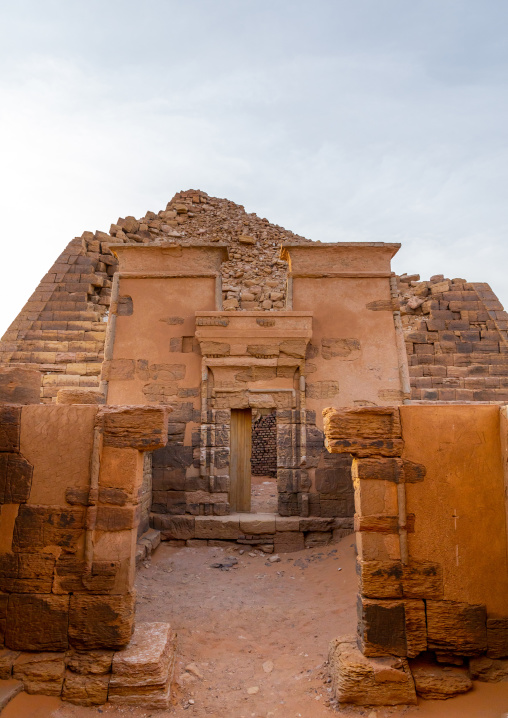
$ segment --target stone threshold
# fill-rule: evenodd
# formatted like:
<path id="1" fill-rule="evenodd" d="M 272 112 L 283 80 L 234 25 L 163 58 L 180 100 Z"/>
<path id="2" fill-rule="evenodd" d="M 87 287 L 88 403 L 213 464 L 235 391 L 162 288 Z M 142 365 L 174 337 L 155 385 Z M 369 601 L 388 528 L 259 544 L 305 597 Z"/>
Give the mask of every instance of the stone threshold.
<path id="1" fill-rule="evenodd" d="M 211 545 L 218 546 L 233 542 L 240 545 L 256 548 L 268 553 L 274 552 L 281 553 L 296 551 L 306 548 L 325 546 L 346 536 L 353 533 L 353 518 L 298 517 L 294 516 L 285 517 L 274 513 L 235 513 L 224 516 L 204 516 L 157 514 L 151 514 L 151 526 L 160 532 L 161 540 L 167 541 L 176 546 L 192 546 Z"/>

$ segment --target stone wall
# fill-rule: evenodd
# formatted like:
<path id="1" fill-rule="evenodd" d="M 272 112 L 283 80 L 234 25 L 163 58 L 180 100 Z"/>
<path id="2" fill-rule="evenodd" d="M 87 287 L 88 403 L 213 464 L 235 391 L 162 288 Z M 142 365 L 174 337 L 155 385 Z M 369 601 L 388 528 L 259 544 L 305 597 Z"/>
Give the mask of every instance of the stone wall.
<path id="1" fill-rule="evenodd" d="M 331 452 L 349 452 L 354 456 L 352 469 L 355 494 L 355 527 L 357 539 L 359 584 L 358 611 L 358 645 L 365 657 L 399 656 L 413 669 L 417 693 L 429 697 L 448 697 L 455 693 L 437 665 L 462 666 L 454 678 L 458 693 L 472 686 L 466 667 L 474 678 L 481 669 L 493 676 L 508 655 L 508 574 L 505 485 L 507 432 L 504 409 L 494 406 L 443 406 L 421 405 L 393 409 L 325 410 L 326 443 Z M 335 645 L 333 652 L 346 675 L 351 667 L 339 659 L 342 649 Z M 429 693 L 434 674 L 434 696 Z M 366 693 L 363 702 L 371 703 Z"/>
<path id="2" fill-rule="evenodd" d="M 11 672 L 26 683 L 29 691 L 59 695 L 64 686 L 66 661 L 77 652 L 76 662 L 86 663 L 86 651 L 121 649 L 129 642 L 134 624 L 134 577 L 137 530 L 140 521 L 143 478 L 143 453 L 163 445 L 167 431 L 167 409 L 155 407 L 106 407 L 67 405 L 4 405 L 0 409 L 0 641 L 6 649 L 2 655 L 2 673 Z"/>
<path id="3" fill-rule="evenodd" d="M 447 279 L 442 275 L 437 275 L 427 282 L 418 282 L 418 275 L 399 277 L 399 285 L 402 319 L 405 329 L 405 336 L 411 381 L 411 399 L 424 401 L 489 402 L 508 402 L 508 315 L 488 284 L 480 283 L 469 283 L 463 279 Z"/>
<path id="4" fill-rule="evenodd" d="M 252 453 L 251 460 L 252 474 L 256 476 L 276 476 L 277 470 L 277 452 L 276 429 L 276 417 L 274 413 L 261 415 L 253 421 L 252 434 Z"/>
<path id="5" fill-rule="evenodd" d="M 167 241 L 182 244 L 221 242 L 230 245 L 232 255 L 222 268 L 222 285 L 224 305 L 228 310 L 243 309 L 271 310 L 285 308 L 287 263 L 278 257 L 281 242 L 310 242 L 304 238 L 245 211 L 243 207 L 225 199 L 213 198 L 198 190 L 189 190 L 175 195 L 165 209 L 156 213 L 150 211 L 138 219 L 131 216 L 119 218 L 108 231 L 85 232 L 71 241 L 43 278 L 23 309 L 7 330 L 0 343 L 0 364 L 19 364 L 40 370 L 42 374 L 41 399 L 43 403 L 54 403 L 59 388 L 77 388 L 98 389 L 112 287 L 112 278 L 117 268 L 117 261 L 108 248 L 111 243 L 152 244 Z"/>
<path id="6" fill-rule="evenodd" d="M 152 245 L 167 241 L 184 246 L 212 241 L 229 246 L 229 257 L 221 266 L 221 299 L 225 310 L 282 311 L 290 305 L 287 258 L 280 256 L 280 245 L 320 245 L 245 211 L 243 207 L 225 199 L 214 198 L 199 190 L 189 190 L 175 195 L 163 211 L 146 213 L 142 218 L 120 218 L 106 231 L 87 232 L 72 240 L 55 262 L 0 342 L 0 364 L 28 366 L 42 371 L 41 401 L 54 404 L 59 388 L 99 390 L 99 376 L 104 355 L 105 334 L 117 261 L 109 249 L 111 243 Z M 504 401 L 506 397 L 506 364 L 504 359 L 508 318 L 488 285 L 445 279 L 441 274 L 428 282 L 418 282 L 418 275 L 403 275 L 398 282 L 403 318 L 408 335 L 407 345 L 412 379 L 412 399 L 430 401 Z M 342 346 L 325 344 L 325 353 L 330 356 L 340 350 L 345 356 L 357 350 L 357 336 Z M 370 306 L 371 311 L 386 311 L 386 300 L 375 299 Z M 313 387 L 316 393 L 332 392 L 333 385 Z M 129 311 L 129 299 L 125 296 L 118 311 Z M 337 338 L 324 334 L 324 340 Z"/>

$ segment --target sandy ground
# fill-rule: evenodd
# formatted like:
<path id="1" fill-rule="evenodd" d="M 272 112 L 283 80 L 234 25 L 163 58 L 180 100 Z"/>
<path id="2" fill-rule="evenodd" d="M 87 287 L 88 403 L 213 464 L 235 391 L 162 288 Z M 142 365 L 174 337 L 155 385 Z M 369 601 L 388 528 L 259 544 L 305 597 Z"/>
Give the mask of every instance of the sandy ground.
<path id="1" fill-rule="evenodd" d="M 265 476 L 251 476 L 251 513 L 277 513 L 278 509 L 278 499 L 277 482 L 276 478 Z"/>
<path id="2" fill-rule="evenodd" d="M 58 699 L 20 694 L 2 713 L 3 718 L 142 718 L 170 716 L 192 718 L 330 718 L 337 716 L 376 718 L 398 717 L 405 718 L 500 718 L 508 709 L 508 684 L 476 684 L 473 692 L 450 701 L 422 701 L 414 708 L 336 710 L 328 705 L 330 694 L 325 665 L 328 643 L 336 635 L 354 632 L 356 588 L 353 537 L 347 537 L 338 544 L 281 556 L 280 562 L 270 563 L 267 556 L 239 554 L 238 547 L 214 548 L 175 548 L 163 545 L 156 551 L 151 562 L 139 570 L 137 582 L 139 621 L 170 621 L 177 632 L 179 643 L 173 709 L 161 712 L 136 708 L 84 708 L 62 703 Z M 232 557 L 238 560 L 236 567 L 226 570 L 211 567 L 211 563 L 220 563 Z"/>

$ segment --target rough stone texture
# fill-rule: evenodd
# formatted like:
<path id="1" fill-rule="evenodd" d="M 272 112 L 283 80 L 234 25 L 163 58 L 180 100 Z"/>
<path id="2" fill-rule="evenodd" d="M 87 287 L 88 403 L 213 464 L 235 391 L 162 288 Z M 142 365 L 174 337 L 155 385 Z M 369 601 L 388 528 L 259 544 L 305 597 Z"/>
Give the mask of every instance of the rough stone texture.
<path id="1" fill-rule="evenodd" d="M 97 419 L 102 423 L 104 434 L 104 445 L 119 448 L 134 448 L 144 452 L 162 448 L 166 444 L 168 416 L 171 409 L 167 407 L 149 406 L 140 407 L 124 406 L 100 408 Z"/>
<path id="2" fill-rule="evenodd" d="M 119 649 L 125 647 L 131 638 L 134 620 L 134 612 L 135 598 L 133 594 L 107 596 L 72 595 L 70 603 L 68 633 L 70 643 L 79 650 L 112 649 Z"/>
<path id="3" fill-rule="evenodd" d="M 466 692 L 473 688 L 473 683 L 465 668 L 454 667 L 450 666 L 442 666 L 421 659 L 417 659 L 409 662 L 414 681 L 417 694 L 425 699 L 444 700 Z"/>
<path id="4" fill-rule="evenodd" d="M 0 650 L 0 680 L 5 680 L 10 678 L 12 674 L 12 670 L 15 660 L 19 657 L 20 653 L 17 651 L 12 651 L 8 649 Z"/>
<path id="5" fill-rule="evenodd" d="M 253 475 L 268 476 L 277 476 L 277 454 L 276 431 L 276 417 L 274 412 L 265 416 L 261 415 L 258 419 L 253 422 L 252 433 L 252 441 L 251 464 Z"/>
<path id="6" fill-rule="evenodd" d="M 59 596 L 48 594 L 12 594 L 9 598 L 7 612 L 7 625 L 5 639 L 6 646 L 14 650 L 51 651 L 59 651 L 64 650 L 68 647 L 69 596 Z"/>
<path id="7" fill-rule="evenodd" d="M 40 390 L 42 373 L 36 370 L 13 365 L 14 366 L 0 366 L 0 403 L 23 405 L 40 403 Z"/>
<path id="8" fill-rule="evenodd" d="M 491 658 L 501 658 L 508 657 L 508 618 L 504 617 L 499 617 L 489 616 L 487 619 L 487 640 L 488 648 L 487 655 Z"/>
<path id="9" fill-rule="evenodd" d="M 464 656 L 474 656 L 485 652 L 487 648 L 486 615 L 485 606 L 449 601 L 438 601 L 428 600 L 426 604 L 428 640 L 428 649 L 435 650 L 447 651 Z"/>
<path id="10" fill-rule="evenodd" d="M 59 389 L 56 396 L 56 404 L 104 404 L 105 400 L 104 396 L 99 389 L 73 388 Z"/>
<path id="11" fill-rule="evenodd" d="M 223 298 L 229 310 L 247 309 L 268 310 L 283 308 L 285 304 L 287 263 L 279 258 L 279 247 L 282 242 L 309 243 L 306 239 L 245 211 L 243 207 L 224 199 L 212 198 L 197 189 L 179 193 L 158 213 L 149 212 L 141 219 L 121 218 L 111 226 L 110 232 L 87 232 L 71 241 L 42 280 L 26 305 L 4 335 L 0 344 L 0 363 L 21 365 L 44 372 L 40 399 L 45 403 L 52 402 L 61 388 L 97 388 L 103 355 L 106 326 L 105 319 L 111 300 L 111 284 L 117 261 L 109 250 L 109 243 L 156 243 L 162 240 L 188 244 L 203 242 L 227 243 L 230 249 L 230 259 L 222 264 Z M 118 314 L 126 316 L 132 313 L 132 298 L 120 297 Z"/>
<path id="12" fill-rule="evenodd" d="M 141 623 L 137 625 L 129 645 L 121 651 L 117 652 L 113 658 L 112 675 L 110 683 L 109 699 L 113 704 L 137 705 L 141 703 L 147 708 L 169 708 L 170 686 L 174 669 L 176 637 L 168 623 L 158 623 Z"/>
<path id="13" fill-rule="evenodd" d="M 368 658 L 362 654 L 358 648 L 354 637 L 336 638 L 331 644 L 329 652 L 329 668 L 334 694 L 339 703 L 362 705 L 396 705 L 417 704 L 414 683 L 407 661 L 402 658 L 387 657 L 381 658 Z"/>
<path id="14" fill-rule="evenodd" d="M 360 576 L 360 593 L 364 596 L 370 598 L 407 598 L 440 599 L 443 595 L 443 582 L 442 569 L 440 565 L 432 562 L 411 562 L 407 565 L 403 565 L 400 561 L 358 561 L 358 572 Z"/>
<path id="15" fill-rule="evenodd" d="M 19 451 L 20 439 L 21 407 L 5 405 L 0 405 L 0 452 L 11 452 L 15 453 Z"/>
<path id="16" fill-rule="evenodd" d="M 65 653 L 57 652 L 46 652 L 44 653 L 22 653 L 15 662 L 13 669 L 13 677 L 23 682 L 26 693 L 58 696 L 61 694 L 65 670 Z"/>
<path id="17" fill-rule="evenodd" d="M 108 700 L 108 690 L 110 679 L 110 675 L 80 675 L 71 671 L 66 671 L 62 691 L 62 699 L 73 704 L 85 706 L 102 705 Z"/>
<path id="18" fill-rule="evenodd" d="M 425 606 L 423 600 L 375 600 L 359 597 L 358 602 L 358 628 L 359 644 L 363 653 L 367 656 L 374 656 L 391 655 L 413 657 L 426 650 L 427 646 L 427 636 Z"/>
<path id="19" fill-rule="evenodd" d="M 398 278 L 400 306 L 408 356 L 411 385 L 411 398 L 415 400 L 468 402 L 472 401 L 503 402 L 508 401 L 508 355 L 506 351 L 508 343 L 508 315 L 488 284 L 482 283 L 470 283 L 460 278 L 450 280 L 438 275 L 425 282 L 420 282 L 417 274 L 412 278 L 403 276 Z"/>
<path id="20" fill-rule="evenodd" d="M 97 674 L 105 674 L 110 672 L 114 651 L 100 650 L 81 652 L 72 649 L 67 653 L 66 660 L 66 664 L 68 669 L 74 672 L 82 675 Z"/>
<path id="21" fill-rule="evenodd" d="M 479 656 L 481 657 L 471 658 L 469 662 L 469 672 L 472 679 L 484 682 L 499 682 L 508 680 L 508 659 L 493 659 L 486 656 Z"/>

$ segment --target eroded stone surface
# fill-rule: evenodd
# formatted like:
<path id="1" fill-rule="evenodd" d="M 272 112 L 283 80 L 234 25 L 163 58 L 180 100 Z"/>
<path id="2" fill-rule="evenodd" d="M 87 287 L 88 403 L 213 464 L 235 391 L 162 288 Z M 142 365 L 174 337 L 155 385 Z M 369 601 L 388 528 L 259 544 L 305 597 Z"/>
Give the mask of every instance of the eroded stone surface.
<path id="1" fill-rule="evenodd" d="M 417 694 L 425 699 L 444 700 L 468 691 L 472 689 L 473 685 L 471 678 L 469 677 L 466 669 L 453 666 L 443 666 L 422 660 L 410 661 L 410 665 L 414 680 Z"/>
<path id="2" fill-rule="evenodd" d="M 339 703 L 362 705 L 393 705 L 416 704 L 416 696 L 414 684 L 406 659 L 392 657 L 372 658 L 365 657 L 357 647 L 355 638 L 350 636 L 336 639 L 331 643 L 329 653 L 329 669 L 335 696 Z"/>
<path id="3" fill-rule="evenodd" d="M 170 685 L 174 668 L 176 637 L 169 624 L 160 622 L 142 623 L 137 625 L 129 645 L 124 649 L 116 653 L 113 660 L 109 694 L 109 700 L 113 703 L 131 705 L 142 705 L 153 708 L 169 707 Z"/>

